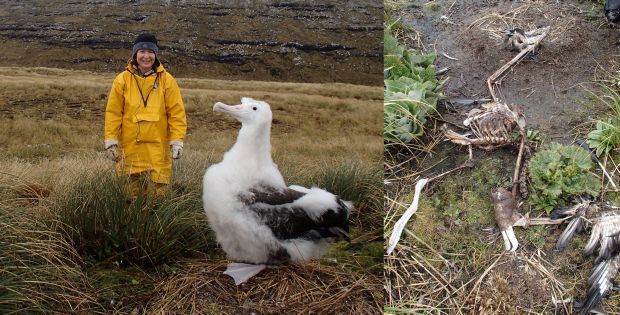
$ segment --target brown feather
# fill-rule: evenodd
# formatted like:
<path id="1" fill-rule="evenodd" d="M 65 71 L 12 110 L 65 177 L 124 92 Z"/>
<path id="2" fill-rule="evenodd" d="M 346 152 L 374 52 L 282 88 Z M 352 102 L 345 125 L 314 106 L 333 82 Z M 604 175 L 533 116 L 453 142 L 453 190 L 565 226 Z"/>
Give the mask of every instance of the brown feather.
<path id="1" fill-rule="evenodd" d="M 510 191 L 500 187 L 492 189 L 491 193 L 491 197 L 494 207 L 496 221 L 501 231 L 503 231 L 514 224 L 519 218 L 518 213 L 516 207 L 516 203 Z"/>

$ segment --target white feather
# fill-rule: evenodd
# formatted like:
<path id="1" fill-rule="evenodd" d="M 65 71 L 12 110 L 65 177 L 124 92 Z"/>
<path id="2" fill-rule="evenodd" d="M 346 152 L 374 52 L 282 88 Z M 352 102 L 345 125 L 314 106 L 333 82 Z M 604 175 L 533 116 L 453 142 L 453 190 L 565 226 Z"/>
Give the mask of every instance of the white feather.
<path id="1" fill-rule="evenodd" d="M 395 223 L 394 228 L 390 236 L 388 244 L 387 254 L 389 255 L 395 248 L 407 223 L 413 214 L 417 212 L 419 201 L 420 192 L 424 187 L 428 180 L 427 178 L 421 178 L 416 184 L 415 188 L 414 199 L 412 203 L 399 220 Z"/>

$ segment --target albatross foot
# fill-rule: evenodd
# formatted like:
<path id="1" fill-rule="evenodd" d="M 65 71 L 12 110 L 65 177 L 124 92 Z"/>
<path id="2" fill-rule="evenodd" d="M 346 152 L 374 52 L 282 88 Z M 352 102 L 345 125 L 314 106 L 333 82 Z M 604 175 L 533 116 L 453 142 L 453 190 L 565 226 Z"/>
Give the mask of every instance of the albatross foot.
<path id="1" fill-rule="evenodd" d="M 508 251 L 515 252 L 518 247 L 518 240 L 517 240 L 512 227 L 510 227 L 504 231 L 501 231 L 502 237 L 503 237 L 506 250 Z"/>
<path id="2" fill-rule="evenodd" d="M 242 263 L 229 263 L 226 270 L 225 269 L 224 274 L 228 275 L 234 279 L 236 286 L 247 281 L 254 276 L 259 273 L 267 267 L 264 264 L 258 265 Z"/>

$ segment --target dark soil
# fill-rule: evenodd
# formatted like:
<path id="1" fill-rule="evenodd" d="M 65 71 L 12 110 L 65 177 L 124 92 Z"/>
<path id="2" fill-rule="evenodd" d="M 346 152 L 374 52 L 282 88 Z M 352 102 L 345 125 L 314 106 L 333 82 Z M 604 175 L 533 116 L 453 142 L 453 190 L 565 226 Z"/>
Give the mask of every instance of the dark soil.
<path id="1" fill-rule="evenodd" d="M 619 60 L 620 48 L 619 43 L 620 31 L 609 26 L 603 16 L 601 7 L 594 2 L 562 1 L 535 2 L 507 1 L 436 1 L 440 6 L 434 10 L 424 5 L 415 5 L 407 10 L 403 21 L 421 33 L 428 51 L 437 51 L 437 68 L 450 68 L 447 74 L 450 78 L 444 90 L 448 98 L 491 98 L 486 83 L 487 78 L 518 53 L 504 48 L 502 39 L 490 37 L 490 29 L 496 34 L 502 35 L 499 31 L 520 28 L 527 31 L 538 27 L 551 26 L 551 31 L 534 57 L 527 58 L 512 68 L 505 76 L 500 87 L 501 93 L 497 96 L 506 103 L 519 105 L 523 109 L 530 128 L 539 129 L 555 141 L 564 142 L 571 140 L 577 126 L 595 116 L 588 104 L 583 104 L 588 94 L 580 84 L 603 78 L 605 71 L 609 71 L 613 62 Z M 460 123 L 470 107 L 457 107 L 454 116 L 446 108 L 441 109 L 448 120 Z M 457 60 L 452 60 L 442 55 L 442 52 Z M 504 14 L 502 19 L 492 17 Z"/>
<path id="2" fill-rule="evenodd" d="M 36 0 L 20 1 L 0 0 L 0 66 L 40 66 L 112 72 L 121 71 L 130 57 L 133 41 L 138 33 L 146 31 L 156 34 L 159 40 L 160 58 L 174 75 L 181 77 L 303 82 L 341 82 L 369 85 L 382 85 L 382 2 L 375 0 L 353 1 L 263 1 L 251 2 L 227 1 L 80 1 Z"/>

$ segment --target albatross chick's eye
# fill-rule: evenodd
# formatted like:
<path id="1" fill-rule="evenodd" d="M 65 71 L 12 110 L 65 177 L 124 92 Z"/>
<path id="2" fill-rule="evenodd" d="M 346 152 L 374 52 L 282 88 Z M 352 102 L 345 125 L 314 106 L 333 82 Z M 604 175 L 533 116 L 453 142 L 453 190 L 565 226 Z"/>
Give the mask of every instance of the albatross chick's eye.
<path id="1" fill-rule="evenodd" d="M 256 112 L 257 108 L 256 105 L 255 107 L 254 105 L 253 110 L 255 110 Z"/>

